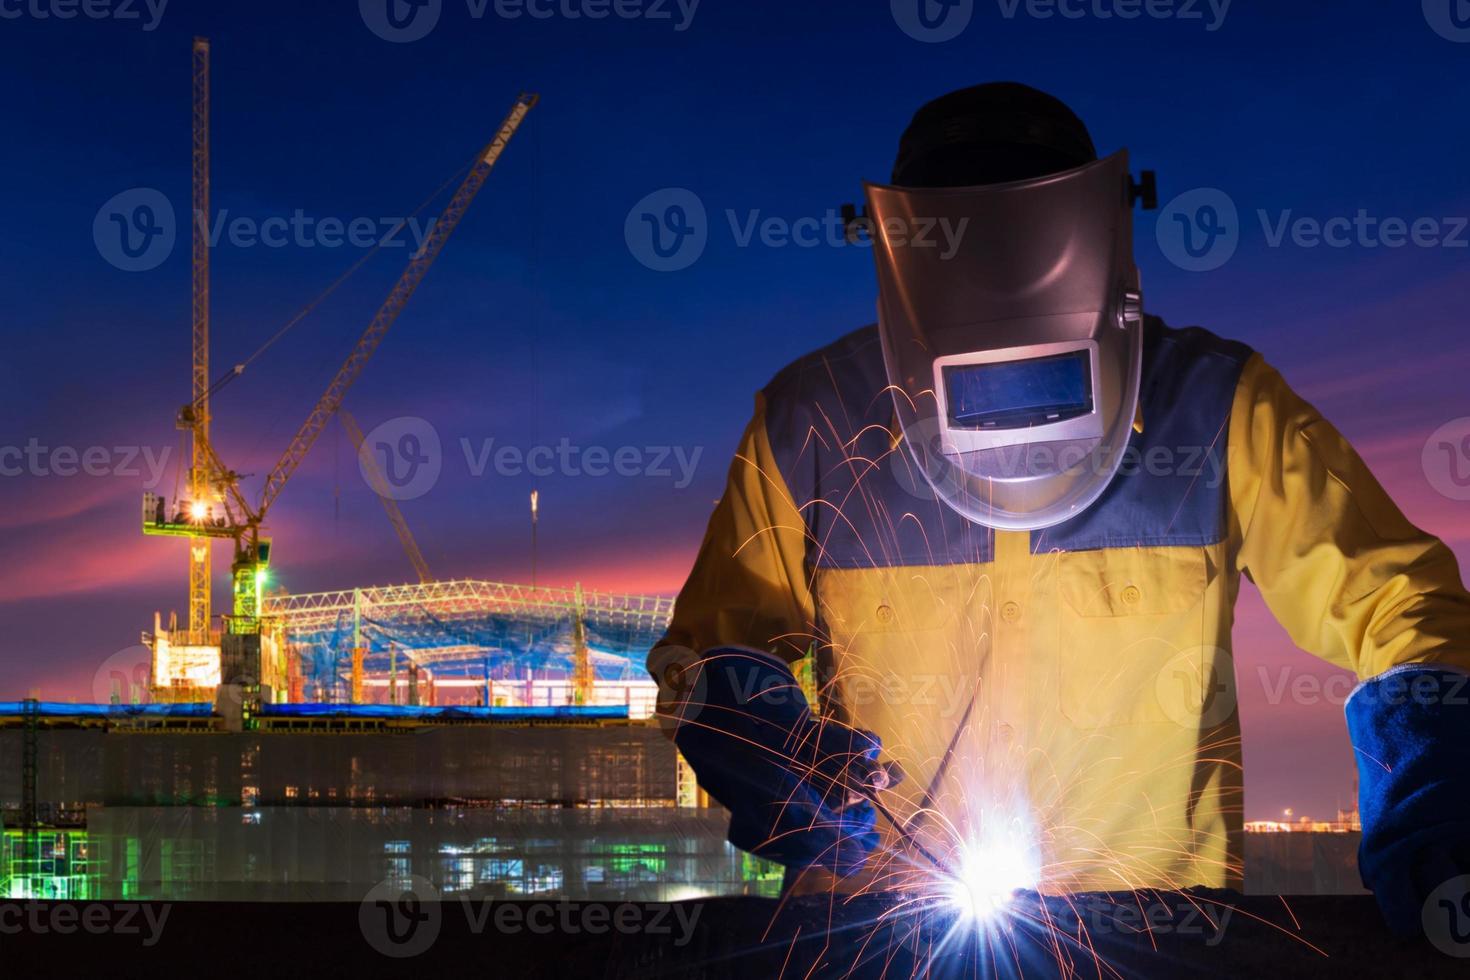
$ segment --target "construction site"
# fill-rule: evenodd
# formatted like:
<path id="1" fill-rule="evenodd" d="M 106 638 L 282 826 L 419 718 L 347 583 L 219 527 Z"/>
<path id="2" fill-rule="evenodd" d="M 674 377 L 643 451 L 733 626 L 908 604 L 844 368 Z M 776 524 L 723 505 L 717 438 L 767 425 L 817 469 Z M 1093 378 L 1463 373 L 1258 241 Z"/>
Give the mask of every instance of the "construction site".
<path id="1" fill-rule="evenodd" d="M 444 895 L 662 901 L 728 894 L 775 896 L 782 871 L 725 843 L 727 813 L 709 801 L 653 715 L 657 690 L 642 662 L 670 620 L 672 598 L 473 580 L 440 581 L 433 575 L 362 432 L 342 403 L 539 99 L 523 93 L 467 168 L 447 204 L 319 398 L 253 495 L 210 437 L 215 398 L 296 323 L 291 321 L 245 362 L 217 372 L 210 361 L 210 249 L 203 221 L 193 221 L 190 397 L 173 421 L 189 448 L 177 495 L 142 494 L 141 532 L 178 541 L 188 590 L 185 615 L 153 613 L 146 670 L 112 676 L 108 703 L 0 702 L 0 771 L 17 775 L 0 786 L 0 898 L 84 900 L 355 901 L 381 881 L 427 880 Z M 337 591 L 292 595 L 272 587 L 268 514 L 319 437 L 334 424 L 347 435 L 418 580 L 401 586 L 347 583 Z M 1260 890 L 1359 891 L 1352 873 L 1357 827 L 1344 824 L 1339 834 L 1254 834 L 1249 856 Z M 196 37 L 192 52 L 192 204 L 195 215 L 210 216 L 210 44 Z M 217 550 L 228 551 L 230 608 L 217 614 L 211 603 Z M 804 690 L 816 702 L 810 656 L 799 672 Z M 539 503 L 530 497 L 533 535 Z"/>
<path id="2" fill-rule="evenodd" d="M 474 159 L 424 240 L 254 496 L 211 439 L 214 398 L 256 358 L 216 374 L 210 362 L 210 248 L 203 220 L 193 221 L 190 397 L 174 420 L 189 448 L 177 495 L 143 494 L 141 532 L 178 541 L 189 599 L 185 616 L 153 614 L 146 672 L 115 676 L 109 703 L 0 702 L 0 772 L 14 774 L 1 789 L 0 898 L 75 900 L 355 901 L 380 882 L 426 878 L 447 895 L 667 900 L 712 894 L 775 894 L 780 869 L 738 852 L 724 841 L 724 814 L 702 796 L 653 714 L 656 691 L 642 661 L 668 621 L 673 601 L 660 597 L 434 578 L 343 401 L 539 98 L 522 93 Z M 268 513 L 325 428 L 338 423 L 347 433 L 419 580 L 389 587 L 356 582 L 337 592 L 289 596 L 272 587 Z M 192 205 L 197 216 L 210 216 L 210 43 L 196 37 L 192 52 Z M 211 608 L 216 550 L 229 551 L 230 608 L 219 615 Z"/>
<path id="3" fill-rule="evenodd" d="M 794 4 L 645 0 L 379 0 L 234 5 L 183 0 L 0 0 L 0 73 L 12 93 L 0 194 L 7 288 L 0 356 L 0 973 L 18 978 L 97 965 L 110 976 L 397 976 L 477 970 L 521 978 L 787 978 L 1464 977 L 1470 958 L 1470 589 L 1470 406 L 1465 399 L 1463 106 L 1470 0 L 1299 9 L 1216 0 Z"/>

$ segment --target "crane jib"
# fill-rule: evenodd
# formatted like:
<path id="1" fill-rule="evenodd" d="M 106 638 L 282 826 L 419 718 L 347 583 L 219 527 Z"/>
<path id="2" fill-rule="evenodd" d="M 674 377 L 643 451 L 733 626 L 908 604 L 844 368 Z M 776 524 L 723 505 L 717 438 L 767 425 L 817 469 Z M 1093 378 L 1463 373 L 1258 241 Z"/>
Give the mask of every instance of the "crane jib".
<path id="1" fill-rule="evenodd" d="M 471 169 L 434 225 L 422 248 L 414 256 L 358 342 L 266 480 L 256 513 L 261 520 L 341 403 L 343 397 L 402 310 L 484 182 L 498 157 L 538 98 L 534 95 L 522 95 L 515 103 L 477 165 Z"/>

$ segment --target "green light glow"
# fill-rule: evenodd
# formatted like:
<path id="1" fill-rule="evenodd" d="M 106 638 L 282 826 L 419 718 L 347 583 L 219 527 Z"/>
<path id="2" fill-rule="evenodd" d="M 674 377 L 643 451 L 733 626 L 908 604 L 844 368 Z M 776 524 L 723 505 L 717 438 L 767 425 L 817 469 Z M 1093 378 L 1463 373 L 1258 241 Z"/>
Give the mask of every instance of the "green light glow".
<path id="1" fill-rule="evenodd" d="M 86 831 L 41 829 L 29 841 L 24 831 L 7 829 L 0 839 L 0 898 L 11 899 L 84 900 L 95 897 L 98 891 L 98 871 L 93 862 Z"/>

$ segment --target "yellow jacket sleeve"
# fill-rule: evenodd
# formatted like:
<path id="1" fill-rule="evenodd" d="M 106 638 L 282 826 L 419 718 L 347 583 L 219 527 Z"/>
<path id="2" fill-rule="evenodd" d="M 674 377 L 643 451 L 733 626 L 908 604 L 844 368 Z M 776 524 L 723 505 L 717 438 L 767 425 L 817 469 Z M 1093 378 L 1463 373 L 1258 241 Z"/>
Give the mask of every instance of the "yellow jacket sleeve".
<path id="1" fill-rule="evenodd" d="M 806 526 L 776 465 L 767 434 L 764 399 L 757 395 L 755 415 L 745 431 L 729 472 L 727 487 L 712 516 L 693 569 L 677 599 L 670 627 L 658 646 L 683 646 L 699 654 L 721 645 L 739 645 L 772 652 L 791 662 L 805 654 L 812 639 L 813 602 L 805 568 Z"/>
<path id="2" fill-rule="evenodd" d="M 1441 541 L 1411 525 L 1340 433 L 1286 385 L 1280 375 L 1257 354 L 1246 365 L 1236 391 L 1229 430 L 1228 477 L 1237 565 L 1260 590 L 1270 609 L 1300 647 L 1366 679 L 1405 663 L 1443 663 L 1470 669 L 1470 598 L 1462 585 L 1454 555 Z"/>

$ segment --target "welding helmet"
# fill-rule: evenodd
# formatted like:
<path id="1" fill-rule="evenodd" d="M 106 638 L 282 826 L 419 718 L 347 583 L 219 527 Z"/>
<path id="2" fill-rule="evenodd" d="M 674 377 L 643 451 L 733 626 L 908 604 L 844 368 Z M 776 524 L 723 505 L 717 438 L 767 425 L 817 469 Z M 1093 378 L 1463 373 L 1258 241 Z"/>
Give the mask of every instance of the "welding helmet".
<path id="1" fill-rule="evenodd" d="M 940 500 L 968 519 L 996 529 L 1031 530 L 1058 524 L 1095 503 L 1119 470 L 1137 414 L 1142 356 L 1142 297 L 1132 249 L 1132 206 L 1137 193 L 1125 151 L 1046 176 L 966 187 L 865 186 L 879 285 L 879 330 L 896 416 L 908 457 Z"/>

